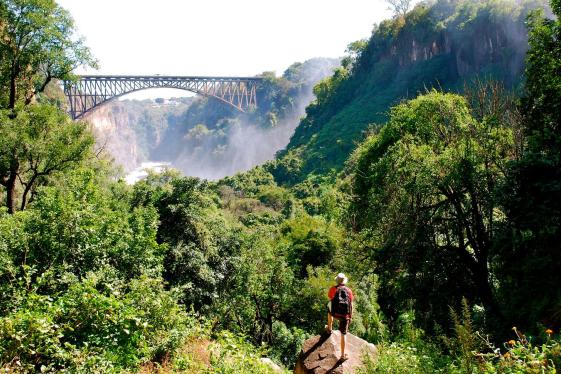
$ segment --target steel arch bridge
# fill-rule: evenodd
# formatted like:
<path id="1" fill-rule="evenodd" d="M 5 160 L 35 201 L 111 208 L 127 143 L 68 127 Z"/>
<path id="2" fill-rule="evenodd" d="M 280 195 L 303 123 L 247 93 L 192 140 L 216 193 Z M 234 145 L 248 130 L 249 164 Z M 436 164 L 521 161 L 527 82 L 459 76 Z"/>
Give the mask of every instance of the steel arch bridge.
<path id="1" fill-rule="evenodd" d="M 256 107 L 256 88 L 263 79 L 256 77 L 222 77 L 200 76 L 164 76 L 158 75 L 150 76 L 87 75 L 89 76 L 79 76 L 77 80 L 69 80 L 63 81 L 64 91 L 69 102 L 70 114 L 76 120 L 106 102 L 132 92 L 152 88 L 172 88 L 185 90 L 206 96 L 215 98 L 243 112 Z"/>

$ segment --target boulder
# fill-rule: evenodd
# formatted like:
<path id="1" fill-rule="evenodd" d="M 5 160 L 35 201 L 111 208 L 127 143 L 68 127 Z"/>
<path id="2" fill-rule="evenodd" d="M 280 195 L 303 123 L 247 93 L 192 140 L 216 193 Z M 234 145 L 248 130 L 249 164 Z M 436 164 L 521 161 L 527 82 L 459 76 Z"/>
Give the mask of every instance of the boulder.
<path id="1" fill-rule="evenodd" d="M 265 357 L 264 358 L 260 358 L 260 361 L 264 364 L 270 367 L 274 373 L 284 373 L 284 370 L 278 365 L 269 358 Z"/>
<path id="2" fill-rule="evenodd" d="M 347 332 L 347 338 L 345 352 L 349 358 L 345 361 L 341 361 L 340 342 L 341 336 L 339 331 L 334 330 L 331 334 L 324 333 L 323 335 L 315 336 L 305 341 L 294 371 L 295 374 L 344 374 L 353 373 L 364 364 L 364 359 L 368 354 L 374 361 L 378 355 L 377 348 L 372 344 Z"/>

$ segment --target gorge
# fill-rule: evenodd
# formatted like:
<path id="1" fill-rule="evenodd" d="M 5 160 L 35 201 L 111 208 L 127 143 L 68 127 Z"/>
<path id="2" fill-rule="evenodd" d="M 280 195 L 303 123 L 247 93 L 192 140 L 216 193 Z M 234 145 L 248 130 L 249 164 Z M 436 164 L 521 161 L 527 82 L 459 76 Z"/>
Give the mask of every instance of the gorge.
<path id="1" fill-rule="evenodd" d="M 120 100 L 108 102 L 85 116 L 92 123 L 98 145 L 105 148 L 118 164 L 128 172 L 138 167 L 140 163 L 149 161 L 166 162 L 184 174 L 214 180 L 243 171 L 274 158 L 275 154 L 286 146 L 306 107 L 313 99 L 312 87 L 322 79 L 330 75 L 339 64 L 337 59 L 317 58 L 290 66 L 280 78 L 271 73 L 262 73 L 266 80 L 257 90 L 258 107 L 253 113 L 240 113 L 211 98 L 201 97 L 189 97 L 149 100 Z"/>

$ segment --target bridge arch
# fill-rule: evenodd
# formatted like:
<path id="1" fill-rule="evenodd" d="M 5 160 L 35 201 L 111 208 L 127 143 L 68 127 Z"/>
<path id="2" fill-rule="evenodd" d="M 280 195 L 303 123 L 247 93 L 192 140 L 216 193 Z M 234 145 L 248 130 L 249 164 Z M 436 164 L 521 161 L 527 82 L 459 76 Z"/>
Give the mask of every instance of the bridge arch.
<path id="1" fill-rule="evenodd" d="M 256 107 L 256 89 L 262 78 L 252 77 L 225 77 L 169 76 L 102 76 L 92 75 L 90 76 L 81 76 L 75 81 L 63 81 L 64 91 L 69 102 L 70 114 L 74 120 L 80 118 L 100 105 L 129 93 L 152 88 L 167 88 L 180 89 L 215 98 L 229 105 L 242 112 L 252 108 Z"/>

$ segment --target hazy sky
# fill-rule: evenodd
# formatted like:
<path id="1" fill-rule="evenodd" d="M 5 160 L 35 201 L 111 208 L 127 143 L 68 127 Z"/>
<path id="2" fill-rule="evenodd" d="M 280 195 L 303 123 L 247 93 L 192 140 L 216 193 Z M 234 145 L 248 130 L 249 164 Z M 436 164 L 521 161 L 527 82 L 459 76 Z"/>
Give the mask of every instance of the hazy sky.
<path id="1" fill-rule="evenodd" d="M 96 74 L 151 74 L 251 76 L 266 71 L 275 71 L 279 76 L 291 63 L 315 57 L 338 57 L 343 55 L 347 45 L 352 41 L 369 37 L 374 24 L 390 16 L 386 3 L 382 0 L 214 0 L 87 0 L 58 0 L 59 4 L 70 11 L 76 22 L 78 33 L 83 36 L 102 67 L 98 72 L 89 71 Z"/>

